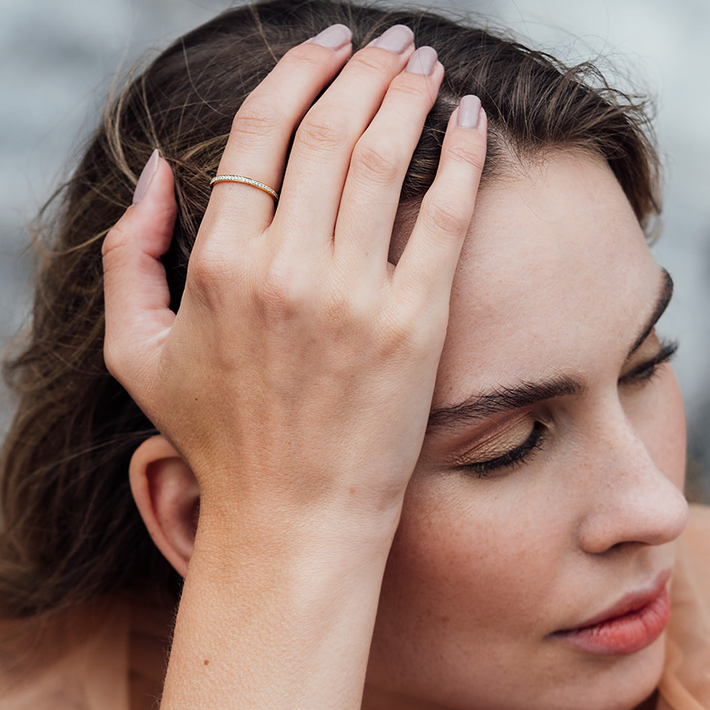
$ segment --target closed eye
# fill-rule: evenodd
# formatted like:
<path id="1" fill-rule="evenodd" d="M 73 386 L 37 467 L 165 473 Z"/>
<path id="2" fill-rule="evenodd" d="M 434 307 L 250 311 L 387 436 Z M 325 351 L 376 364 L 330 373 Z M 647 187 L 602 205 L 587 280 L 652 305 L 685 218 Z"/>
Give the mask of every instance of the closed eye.
<path id="1" fill-rule="evenodd" d="M 492 473 L 504 471 L 527 463 L 544 444 L 547 434 L 547 427 L 541 421 L 535 421 L 528 437 L 522 444 L 506 452 L 487 460 L 481 461 L 461 461 L 458 468 L 466 473 L 472 473 L 481 478 L 489 477 Z M 672 360 L 678 349 L 679 345 L 677 341 L 661 341 L 660 349 L 655 356 L 640 363 L 617 379 L 619 386 L 626 387 L 642 386 L 651 380 L 659 371 L 662 365 Z"/>
<path id="2" fill-rule="evenodd" d="M 513 468 L 527 463 L 542 446 L 546 438 L 547 428 L 541 421 L 535 421 L 529 436 L 522 444 L 506 452 L 491 459 L 466 463 L 464 460 L 458 469 L 464 472 L 474 474 L 481 478 L 486 478 L 493 472 Z"/>
<path id="3" fill-rule="evenodd" d="M 648 360 L 640 363 L 629 371 L 619 377 L 618 382 L 619 386 L 628 386 L 641 385 L 651 380 L 657 373 L 661 365 L 670 361 L 675 355 L 678 349 L 679 345 L 677 341 L 662 341 L 660 350 L 655 356 Z"/>

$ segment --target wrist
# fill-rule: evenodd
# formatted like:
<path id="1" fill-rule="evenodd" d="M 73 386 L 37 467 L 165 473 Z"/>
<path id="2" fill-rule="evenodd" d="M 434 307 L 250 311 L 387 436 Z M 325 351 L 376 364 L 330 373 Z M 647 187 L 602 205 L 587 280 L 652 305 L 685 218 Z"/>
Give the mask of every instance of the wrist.
<path id="1" fill-rule="evenodd" d="M 252 515 L 254 511 L 220 506 L 209 504 L 202 510 L 176 624 L 174 642 L 166 682 L 165 707 L 181 707 L 206 699 L 210 707 L 261 707 L 266 697 L 273 699 L 273 707 L 333 707 L 333 696 L 352 698 L 347 707 L 359 707 L 384 570 L 394 530 L 388 536 L 379 525 L 368 531 L 338 522 L 331 526 L 328 514 L 317 520 L 304 516 L 285 520 Z M 199 673 L 199 683 L 187 687 L 182 680 L 190 673 Z"/>
<path id="2" fill-rule="evenodd" d="M 195 549 L 205 557 L 237 564 L 258 559 L 262 565 L 274 565 L 281 569 L 290 568 L 296 574 L 300 565 L 311 566 L 313 559 L 320 559 L 330 566 L 345 569 L 349 565 L 359 569 L 364 565 L 384 566 L 398 525 L 401 507 L 364 512 L 357 505 L 350 509 L 341 505 L 324 506 L 290 505 L 266 499 L 255 504 L 250 500 L 233 502 L 222 497 L 208 496 L 201 498 L 195 545 Z"/>

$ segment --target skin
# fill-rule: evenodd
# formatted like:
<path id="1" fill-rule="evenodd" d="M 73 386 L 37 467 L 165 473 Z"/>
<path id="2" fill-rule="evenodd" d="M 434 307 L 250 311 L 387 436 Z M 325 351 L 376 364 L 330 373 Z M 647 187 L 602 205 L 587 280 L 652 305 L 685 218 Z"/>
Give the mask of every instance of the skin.
<path id="1" fill-rule="evenodd" d="M 437 176 L 412 230 L 394 236 L 406 244 L 394 269 L 387 259 L 402 178 L 444 72 L 438 63 L 426 75 L 410 71 L 414 47 L 410 34 L 398 51 L 370 46 L 354 57 L 304 119 L 303 114 L 349 56 L 349 42 L 336 49 L 306 43 L 291 51 L 239 111 L 218 172 L 258 176 L 281 191 L 278 211 L 265 193 L 243 186 L 217 186 L 200 228 L 179 313 L 173 314 L 160 258 L 170 243 L 175 207 L 170 168 L 160 160 L 141 201 L 127 212 L 104 242 L 108 366 L 164 435 L 139 447 L 131 463 L 131 484 L 139 509 L 156 544 L 185 577 L 161 708 L 389 708 L 630 710 L 653 691 L 663 663 L 662 639 L 627 657 L 604 658 L 571 650 L 549 634 L 575 626 L 649 584 L 673 563 L 673 545 L 688 517 L 682 489 L 684 426 L 681 400 L 670 367 L 661 367 L 654 379 L 629 382 L 660 350 L 653 334 L 626 360 L 657 306 L 666 279 L 653 261 L 630 206 L 605 163 L 578 153 L 556 153 L 485 189 L 474 207 L 485 150 L 485 117 L 463 126 L 463 105 L 451 116 Z M 576 392 L 460 427 L 427 427 L 428 412 L 458 404 L 483 391 L 553 377 L 576 381 Z M 502 456 L 528 439 L 535 422 L 541 422 L 547 438 L 528 463 L 481 478 L 460 471 L 464 454 L 470 464 Z M 297 131 L 286 170 L 285 151 Z"/>
<path id="2" fill-rule="evenodd" d="M 603 657 L 570 649 L 548 634 L 578 625 L 611 606 L 626 593 L 640 589 L 674 561 L 673 543 L 685 526 L 688 511 L 683 495 L 685 432 L 682 400 L 670 365 L 660 365 L 652 380 L 619 385 L 619 377 L 657 354 L 661 345 L 653 332 L 629 361 L 626 355 L 653 312 L 664 283 L 629 204 L 606 163 L 577 153 L 559 153 L 481 191 L 455 279 L 448 332 L 437 379 L 433 408 L 448 406 L 500 386 L 567 375 L 584 385 L 582 394 L 558 397 L 510 412 L 429 432 L 410 485 L 385 574 L 369 667 L 364 708 L 400 708 L 629 710 L 651 693 L 658 681 L 664 657 L 662 636 L 645 649 L 627 656 Z M 548 424 L 548 437 L 527 463 L 493 471 L 485 479 L 450 462 L 463 453 L 472 463 L 488 459 L 524 442 L 538 417 Z"/>
<path id="3" fill-rule="evenodd" d="M 134 496 L 154 540 L 185 578 L 160 708 L 359 708 L 383 571 L 398 523 L 404 494 L 420 452 L 446 330 L 451 284 L 472 213 L 486 149 L 486 118 L 474 96 L 461 103 L 449 120 L 436 178 L 422 204 L 416 225 L 395 270 L 387 259 L 402 181 L 445 72 L 432 49 L 415 48 L 412 30 L 395 26 L 351 58 L 350 32 L 335 46 L 309 41 L 291 50 L 239 109 L 218 172 L 256 176 L 281 192 L 277 211 L 270 195 L 244 185 L 217 184 L 197 235 L 178 314 L 172 312 L 161 256 L 169 248 L 176 209 L 170 166 L 160 158 L 139 192 L 140 199 L 109 233 L 103 245 L 106 318 L 105 363 L 190 468 L 200 492 L 199 519 L 192 547 L 176 532 L 194 525 L 192 494 L 164 506 L 159 499 L 177 485 L 152 486 L 164 466 L 150 464 L 142 446 L 131 463 Z"/>

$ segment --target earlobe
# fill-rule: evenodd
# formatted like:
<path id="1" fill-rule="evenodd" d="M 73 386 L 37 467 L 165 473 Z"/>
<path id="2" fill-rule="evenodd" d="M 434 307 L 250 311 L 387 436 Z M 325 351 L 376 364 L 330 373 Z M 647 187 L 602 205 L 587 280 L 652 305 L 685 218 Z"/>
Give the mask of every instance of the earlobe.
<path id="1" fill-rule="evenodd" d="M 179 454 L 165 438 L 159 435 L 144 441 L 133 454 L 130 464 L 130 483 L 134 499 L 151 538 L 171 565 L 184 577 L 192 554 L 199 510 L 199 487 L 193 472 Z"/>

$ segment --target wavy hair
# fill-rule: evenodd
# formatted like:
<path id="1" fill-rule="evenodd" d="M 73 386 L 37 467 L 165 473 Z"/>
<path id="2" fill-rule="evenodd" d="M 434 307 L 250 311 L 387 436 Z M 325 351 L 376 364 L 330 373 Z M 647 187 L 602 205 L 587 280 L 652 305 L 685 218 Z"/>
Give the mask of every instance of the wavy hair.
<path id="1" fill-rule="evenodd" d="M 478 94 L 488 115 L 490 134 L 483 183 L 499 178 L 521 161 L 540 159 L 554 150 L 577 150 L 601 156 L 609 164 L 644 229 L 659 211 L 657 160 L 643 103 L 611 88 L 592 64 L 567 67 L 548 54 L 530 49 L 515 40 L 429 12 L 390 10 L 338 0 L 267 0 L 228 11 L 179 39 L 140 73 L 136 73 L 108 107 L 75 172 L 45 209 L 37 241 L 42 251 L 31 323 L 5 365 L 5 378 L 17 398 L 17 410 L 2 452 L 0 475 L 0 602 L 3 614 L 15 618 L 70 607 L 105 593 L 159 587 L 176 599 L 181 580 L 151 542 L 132 499 L 127 474 L 131 453 L 156 430 L 106 368 L 103 359 L 104 316 L 101 240 L 131 202 L 138 174 L 156 147 L 173 168 L 179 209 L 172 246 L 164 258 L 174 309 L 179 307 L 190 252 L 209 199 L 209 178 L 214 175 L 236 110 L 287 50 L 335 22 L 350 26 L 356 50 L 390 26 L 401 22 L 413 28 L 418 45 L 433 45 L 446 69 L 446 76 L 411 162 L 402 191 L 402 206 L 415 208 L 434 178 L 448 116 L 463 94 Z"/>

